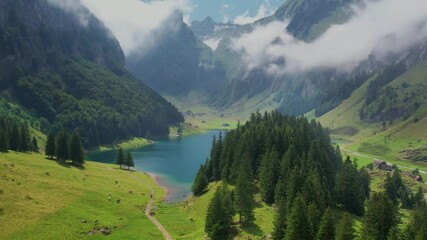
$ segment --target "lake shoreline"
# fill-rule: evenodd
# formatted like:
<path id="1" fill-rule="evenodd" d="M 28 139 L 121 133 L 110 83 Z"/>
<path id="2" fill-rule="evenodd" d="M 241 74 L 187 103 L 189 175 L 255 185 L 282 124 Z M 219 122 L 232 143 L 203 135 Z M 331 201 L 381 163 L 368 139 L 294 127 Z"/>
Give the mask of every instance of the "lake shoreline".
<path id="1" fill-rule="evenodd" d="M 171 189 L 168 188 L 160 183 L 161 177 L 157 174 L 150 172 L 144 171 L 145 174 L 149 175 L 156 185 L 163 189 L 163 190 L 165 193 L 165 195 L 162 201 L 163 202 L 167 202 L 167 200 L 170 196 Z"/>

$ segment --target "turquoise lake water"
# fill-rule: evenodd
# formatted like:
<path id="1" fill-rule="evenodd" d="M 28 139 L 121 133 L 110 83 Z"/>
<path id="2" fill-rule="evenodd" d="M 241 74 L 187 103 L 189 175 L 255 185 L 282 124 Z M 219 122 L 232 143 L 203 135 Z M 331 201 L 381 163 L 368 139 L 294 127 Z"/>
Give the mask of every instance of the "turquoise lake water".
<path id="1" fill-rule="evenodd" d="M 168 195 L 166 201 L 170 202 L 174 202 L 182 200 L 191 193 L 191 186 L 195 176 L 201 164 L 203 164 L 209 155 L 214 134 L 218 136 L 220 131 L 211 131 L 205 134 L 196 135 L 180 138 L 170 138 L 158 140 L 153 144 L 137 149 L 131 149 L 135 164 L 135 170 L 145 172 L 149 172 L 158 176 L 158 183 L 168 189 Z M 114 163 L 116 157 L 117 151 L 107 151 L 105 152 L 95 152 L 88 154 L 87 158 L 93 161 L 105 163 Z"/>

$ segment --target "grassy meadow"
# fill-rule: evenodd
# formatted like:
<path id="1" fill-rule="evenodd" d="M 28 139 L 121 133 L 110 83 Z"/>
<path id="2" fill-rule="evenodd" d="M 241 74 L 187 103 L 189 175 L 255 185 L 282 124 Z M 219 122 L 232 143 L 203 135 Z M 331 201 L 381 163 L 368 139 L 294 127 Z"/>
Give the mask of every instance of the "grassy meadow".
<path id="1" fill-rule="evenodd" d="M 163 189 L 156 185 L 149 175 L 137 172 L 120 170 L 117 166 L 90 162 L 86 162 L 83 169 L 65 164 L 60 164 L 54 161 L 48 160 L 41 154 L 27 154 L 12 152 L 0 155 L 0 239 L 163 239 L 161 233 L 148 219 L 144 214 L 144 207 L 148 203 L 150 195 L 150 187 L 155 189 L 155 205 L 163 200 L 165 193 Z M 101 228 L 110 229 L 111 233 L 107 235 L 100 233 Z M 107 199 L 111 192 L 111 202 Z M 120 203 L 116 202 L 120 199 Z"/>

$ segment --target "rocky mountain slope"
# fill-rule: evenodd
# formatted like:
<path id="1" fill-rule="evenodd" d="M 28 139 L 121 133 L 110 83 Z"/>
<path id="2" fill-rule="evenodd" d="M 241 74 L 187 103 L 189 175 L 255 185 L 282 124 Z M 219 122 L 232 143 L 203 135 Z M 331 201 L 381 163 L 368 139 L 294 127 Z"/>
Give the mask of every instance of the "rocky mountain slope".
<path id="1" fill-rule="evenodd" d="M 133 54 L 127 57 L 127 68 L 139 78 L 155 90 L 164 95 L 173 96 L 184 96 L 193 91 L 208 92 L 214 92 L 222 88 L 225 83 L 225 75 L 223 65 L 214 57 L 211 49 L 200 40 L 196 38 L 194 34 L 191 30 L 183 21 L 183 17 L 182 13 L 178 11 L 165 21 L 162 28 L 153 33 L 153 38 L 159 39 L 155 46 L 148 51 L 142 54 L 137 51 Z"/>

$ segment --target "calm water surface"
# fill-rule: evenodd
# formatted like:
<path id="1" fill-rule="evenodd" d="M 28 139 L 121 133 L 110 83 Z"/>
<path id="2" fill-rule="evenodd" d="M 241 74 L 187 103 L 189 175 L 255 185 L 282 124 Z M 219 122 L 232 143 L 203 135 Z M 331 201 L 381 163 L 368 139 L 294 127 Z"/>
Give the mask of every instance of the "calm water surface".
<path id="1" fill-rule="evenodd" d="M 168 189 L 168 194 L 167 201 L 174 202 L 182 200 L 191 193 L 191 186 L 195 176 L 201 164 L 203 164 L 209 155 L 212 141 L 214 135 L 218 136 L 220 131 L 211 131 L 205 134 L 196 135 L 180 138 L 170 138 L 158 140 L 153 144 L 137 149 L 130 150 L 134 156 L 135 168 L 138 171 L 143 171 L 153 173 L 157 175 L 159 184 Z M 105 163 L 115 163 L 116 151 L 108 151 L 106 152 L 96 152 L 88 154 L 88 159 L 93 161 Z"/>

